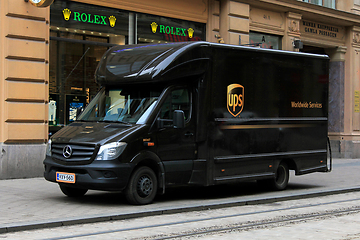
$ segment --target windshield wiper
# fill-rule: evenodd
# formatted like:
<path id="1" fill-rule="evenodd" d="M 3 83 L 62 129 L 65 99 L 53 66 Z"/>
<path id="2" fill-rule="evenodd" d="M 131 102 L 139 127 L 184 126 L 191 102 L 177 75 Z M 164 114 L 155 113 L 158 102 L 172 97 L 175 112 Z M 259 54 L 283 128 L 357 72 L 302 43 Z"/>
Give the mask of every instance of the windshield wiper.
<path id="1" fill-rule="evenodd" d="M 132 125 L 129 123 L 124 121 L 116 120 L 100 120 L 102 121 L 97 121 L 99 122 L 114 123 L 119 123 L 128 125 Z"/>
<path id="2" fill-rule="evenodd" d="M 95 122 L 97 121 L 86 120 L 80 119 L 82 120 L 76 120 L 74 121 L 81 122 Z"/>

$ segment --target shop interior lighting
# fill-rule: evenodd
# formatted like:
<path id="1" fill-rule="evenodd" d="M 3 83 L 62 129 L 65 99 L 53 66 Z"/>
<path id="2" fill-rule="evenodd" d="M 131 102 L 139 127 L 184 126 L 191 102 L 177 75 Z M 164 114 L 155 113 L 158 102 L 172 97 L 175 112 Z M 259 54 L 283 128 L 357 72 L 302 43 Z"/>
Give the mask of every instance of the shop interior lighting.
<path id="1" fill-rule="evenodd" d="M 67 28 L 63 27 L 49 26 L 50 31 L 51 30 L 55 30 L 54 29 L 58 31 L 67 32 L 72 32 L 76 33 L 89 34 L 101 36 L 112 37 L 117 37 L 120 35 L 114 34 L 105 33 L 99 32 L 95 32 L 93 31 L 91 32 L 79 29 Z"/>
<path id="2" fill-rule="evenodd" d="M 164 41 L 153 39 L 138 38 L 138 41 L 141 42 L 156 43 L 154 42 L 159 43 L 168 43 L 168 41 Z"/>

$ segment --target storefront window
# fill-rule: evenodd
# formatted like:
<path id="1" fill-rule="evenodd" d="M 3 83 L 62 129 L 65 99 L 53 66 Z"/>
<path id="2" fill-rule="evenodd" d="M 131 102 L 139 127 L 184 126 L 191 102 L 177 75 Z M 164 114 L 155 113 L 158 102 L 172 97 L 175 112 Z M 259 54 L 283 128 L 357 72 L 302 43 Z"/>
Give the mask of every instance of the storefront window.
<path id="1" fill-rule="evenodd" d="M 49 130 L 50 134 L 57 131 L 61 127 L 74 121 L 79 111 L 87 105 L 92 98 L 98 92 L 99 87 L 94 78 L 94 72 L 103 54 L 112 46 L 118 44 L 127 44 L 128 36 L 128 25 L 129 13 L 113 9 L 66 1 L 57 0 L 51 6 L 50 49 L 49 80 Z"/>
<path id="2" fill-rule="evenodd" d="M 250 32 L 249 36 L 250 40 L 250 45 L 256 47 L 271 49 L 276 49 L 280 50 L 281 48 L 281 36 L 267 34 L 254 32 Z"/>
<path id="3" fill-rule="evenodd" d="M 335 9 L 336 7 L 336 0 L 298 0 L 301 1 L 306 2 L 322 6 Z"/>
<path id="4" fill-rule="evenodd" d="M 95 83 L 94 72 L 101 57 L 108 47 L 85 44 L 73 42 L 59 41 L 51 40 L 50 47 L 51 64 L 50 65 L 50 99 L 52 107 L 49 118 L 49 125 L 61 125 L 68 124 L 76 119 L 76 110 L 85 106 L 89 101 L 97 92 L 99 90 L 99 86 Z M 84 39 L 89 38 L 95 42 L 107 42 L 108 38 L 91 37 L 79 35 Z M 57 33 L 59 35 L 67 35 L 62 33 Z M 77 105 L 77 109 L 73 108 Z M 51 33 L 56 35 L 56 32 Z"/>

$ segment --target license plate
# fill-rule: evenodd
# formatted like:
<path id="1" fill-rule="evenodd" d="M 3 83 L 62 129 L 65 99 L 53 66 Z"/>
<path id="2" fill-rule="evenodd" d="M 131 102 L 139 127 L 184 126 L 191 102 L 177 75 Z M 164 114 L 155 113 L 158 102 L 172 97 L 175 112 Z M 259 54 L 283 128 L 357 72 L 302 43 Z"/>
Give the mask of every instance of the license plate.
<path id="1" fill-rule="evenodd" d="M 76 178 L 74 173 L 68 173 L 60 172 L 56 172 L 56 181 L 58 182 L 71 183 L 75 183 Z"/>

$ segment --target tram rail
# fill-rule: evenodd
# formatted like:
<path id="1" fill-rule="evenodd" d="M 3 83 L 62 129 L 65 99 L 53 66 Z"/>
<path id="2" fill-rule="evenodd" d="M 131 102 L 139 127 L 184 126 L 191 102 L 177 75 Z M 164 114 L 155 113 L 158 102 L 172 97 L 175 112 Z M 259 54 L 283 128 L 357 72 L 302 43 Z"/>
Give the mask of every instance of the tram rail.
<path id="1" fill-rule="evenodd" d="M 230 218 L 249 216 L 260 214 L 265 214 L 303 209 L 315 208 L 321 206 L 329 205 L 345 204 L 353 202 L 357 203 L 351 207 L 345 208 L 340 208 L 323 211 L 318 211 L 302 214 L 296 214 L 290 213 L 280 217 L 270 218 L 265 218 L 261 220 L 253 221 L 248 221 L 236 223 L 226 226 L 214 226 L 197 229 L 190 229 L 187 231 L 161 235 L 154 235 L 136 238 L 138 240 L 144 239 L 151 240 L 178 239 L 195 237 L 204 235 L 211 234 L 235 231 L 245 231 L 257 228 L 272 228 L 280 225 L 284 225 L 319 219 L 325 219 L 337 216 L 340 216 L 348 214 L 360 213 L 360 198 L 352 198 L 349 199 L 334 201 L 323 203 L 312 203 L 296 206 L 268 209 L 268 210 L 245 212 L 247 213 L 228 214 L 220 216 L 200 218 L 183 221 L 173 221 L 168 223 L 158 224 L 151 224 L 127 228 L 119 228 L 106 231 L 99 231 L 90 233 L 69 235 L 56 238 L 50 238 L 51 240 L 74 239 L 85 237 L 92 237 L 115 233 L 123 233 L 132 231 L 133 232 L 146 229 L 150 230 L 150 229 L 170 227 L 183 224 L 191 224 L 208 221 L 210 222 L 216 220 Z"/>

